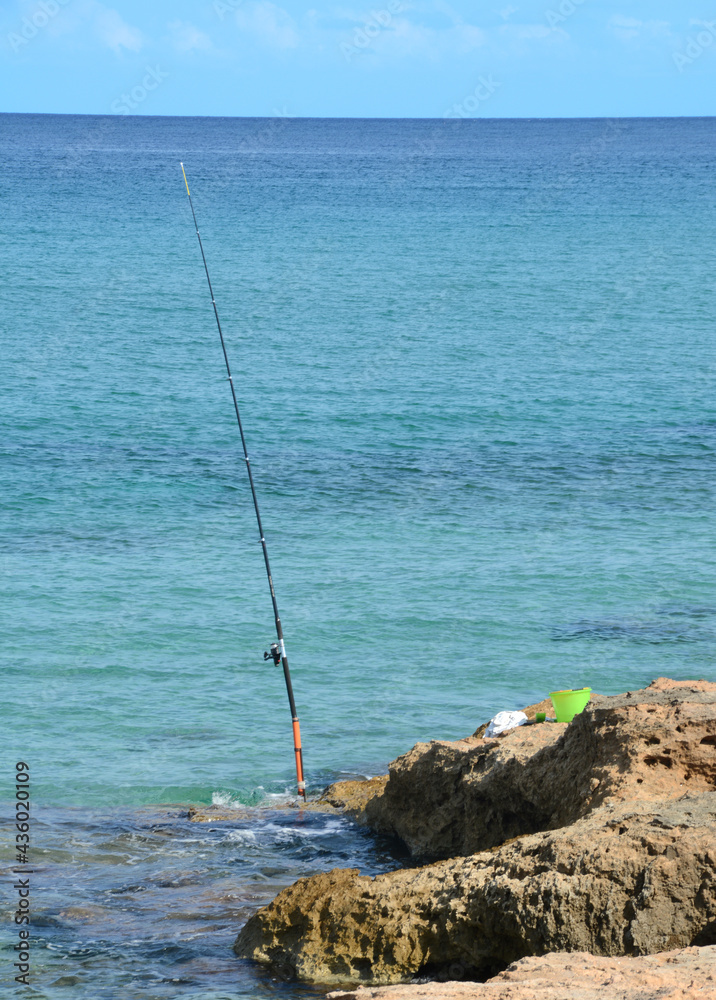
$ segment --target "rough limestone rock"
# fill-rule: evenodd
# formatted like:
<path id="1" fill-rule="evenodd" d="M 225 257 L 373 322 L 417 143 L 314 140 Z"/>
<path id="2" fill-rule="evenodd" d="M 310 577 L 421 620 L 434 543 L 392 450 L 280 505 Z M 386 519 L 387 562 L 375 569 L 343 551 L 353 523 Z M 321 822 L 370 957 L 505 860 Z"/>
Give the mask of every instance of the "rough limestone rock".
<path id="1" fill-rule="evenodd" d="M 360 825 L 367 826 L 369 822 L 366 810 L 368 805 L 383 795 L 388 778 L 388 774 L 363 780 L 342 781 L 329 786 L 316 803 L 316 809 L 331 808 L 341 812 L 353 819 Z"/>
<path id="2" fill-rule="evenodd" d="M 340 869 L 298 881 L 250 919 L 234 945 L 240 955 L 294 970 L 300 978 L 327 983 L 354 981 L 395 983 L 420 973 L 438 973 L 458 963 L 471 978 L 483 978 L 522 957 L 556 951 L 582 951 L 609 956 L 644 954 L 716 942 L 716 792 L 648 806 L 605 808 L 603 815 L 592 815 L 564 829 L 523 837 L 496 850 L 369 878 L 354 870 Z"/>
<path id="3" fill-rule="evenodd" d="M 484 984 L 454 981 L 356 989 L 328 994 L 328 1000 L 716 1000 L 716 946 L 671 951 L 654 956 L 611 959 L 580 953 L 557 953 L 540 958 L 530 957 L 516 963 Z"/>
<path id="4" fill-rule="evenodd" d="M 676 948 L 716 945 L 716 684 L 695 681 L 677 684 L 662 679 L 643 691 L 596 701 L 569 725 L 550 724 L 522 727 L 492 741 L 474 737 L 452 743 L 421 744 L 392 764 L 387 782 L 374 782 L 374 794 L 366 796 L 365 815 L 375 828 L 399 835 L 415 854 L 450 858 L 424 867 L 397 871 L 371 879 L 353 870 L 337 870 L 297 882 L 250 919 L 235 943 L 237 954 L 291 970 L 304 979 L 329 983 L 347 982 L 395 983 L 418 974 L 444 974 L 457 964 L 467 978 L 485 978 L 520 958 L 558 951 L 585 951 L 598 956 L 644 955 Z"/>
<path id="5" fill-rule="evenodd" d="M 365 803 L 365 822 L 376 831 L 397 835 L 416 857 L 433 858 L 470 854 L 525 834 L 565 826 L 607 802 L 678 797 L 686 792 L 716 788 L 716 685 L 703 682 L 670 682 L 662 678 L 643 691 L 612 697 L 597 696 L 571 724 L 546 724 L 519 727 L 496 739 L 472 738 L 454 742 L 437 741 L 418 745 L 392 763 L 385 787 Z"/>

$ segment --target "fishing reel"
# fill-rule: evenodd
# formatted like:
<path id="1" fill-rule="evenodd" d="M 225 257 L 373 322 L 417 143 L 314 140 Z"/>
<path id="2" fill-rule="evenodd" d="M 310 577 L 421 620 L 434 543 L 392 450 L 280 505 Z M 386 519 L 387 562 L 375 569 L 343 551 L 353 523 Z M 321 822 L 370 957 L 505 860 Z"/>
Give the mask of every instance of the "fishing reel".
<path id="1" fill-rule="evenodd" d="M 277 667 L 281 661 L 281 652 L 279 644 L 275 643 L 271 645 L 269 652 L 264 651 L 264 661 L 272 660 Z"/>

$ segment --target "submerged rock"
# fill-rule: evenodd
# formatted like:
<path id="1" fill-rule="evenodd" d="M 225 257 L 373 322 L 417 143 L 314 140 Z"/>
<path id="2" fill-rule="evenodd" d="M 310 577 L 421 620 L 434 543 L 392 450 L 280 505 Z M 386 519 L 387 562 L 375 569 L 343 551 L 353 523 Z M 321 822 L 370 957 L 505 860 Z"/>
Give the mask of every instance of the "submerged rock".
<path id="1" fill-rule="evenodd" d="M 202 806 L 190 806 L 185 817 L 192 822 L 202 823 L 250 821 L 258 815 L 279 811 L 298 810 L 305 812 L 335 813 L 347 816 L 354 819 L 362 825 L 366 825 L 365 809 L 367 802 L 375 797 L 383 788 L 388 779 L 388 775 L 361 780 L 349 780 L 336 783 L 328 788 L 317 798 L 309 797 L 308 801 L 303 802 L 296 796 L 280 801 L 273 799 L 260 802 L 254 806 L 231 806 L 215 804 Z"/>
<path id="2" fill-rule="evenodd" d="M 418 974 L 445 975 L 456 964 L 467 978 L 485 978 L 520 958 L 556 951 L 585 951 L 601 956 L 641 955 L 716 941 L 716 684 L 659 680 L 645 690 L 611 698 L 598 698 L 569 725 L 546 724 L 519 728 L 493 741 L 474 736 L 463 741 L 420 744 L 392 764 L 388 778 L 346 795 L 349 810 L 375 829 L 399 836 L 416 856 L 444 858 L 431 865 L 369 878 L 354 870 L 338 870 L 298 881 L 250 919 L 234 945 L 239 955 L 276 965 L 310 981 L 394 983 Z M 341 786 L 335 786 L 327 795 L 338 804 Z"/>

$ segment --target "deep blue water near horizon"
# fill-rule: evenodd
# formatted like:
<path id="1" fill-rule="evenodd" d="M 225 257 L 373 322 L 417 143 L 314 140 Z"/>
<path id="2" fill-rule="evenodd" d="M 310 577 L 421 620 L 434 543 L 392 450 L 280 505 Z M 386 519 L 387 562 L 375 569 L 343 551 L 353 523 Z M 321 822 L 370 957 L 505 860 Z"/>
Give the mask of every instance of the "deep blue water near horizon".
<path id="1" fill-rule="evenodd" d="M 321 991 L 278 980 L 234 958 L 229 944 L 250 912 L 300 875 L 340 865 L 377 873 L 402 862 L 392 849 L 339 819 L 278 809 L 294 788 L 290 720 L 281 673 L 261 660 L 274 635 L 270 604 L 225 372 L 178 160 L 186 164 L 242 409 L 294 678 L 311 789 L 342 776 L 377 773 L 419 739 L 460 737 L 499 710 L 522 707 L 556 688 L 589 685 L 605 694 L 642 686 L 658 675 L 716 678 L 716 600 L 714 589 L 716 119 L 360 121 L 0 115 L 3 392 L 0 399 L 3 648 L 0 797 L 8 805 L 16 758 L 31 766 L 33 803 L 34 996 L 216 999 L 321 995 Z M 236 824 L 188 824 L 179 806 L 213 801 L 237 806 Z M 8 985 L 14 930 L 3 930 L 1 982 Z M 4 822 L 0 858 L 8 874 L 12 828 Z"/>

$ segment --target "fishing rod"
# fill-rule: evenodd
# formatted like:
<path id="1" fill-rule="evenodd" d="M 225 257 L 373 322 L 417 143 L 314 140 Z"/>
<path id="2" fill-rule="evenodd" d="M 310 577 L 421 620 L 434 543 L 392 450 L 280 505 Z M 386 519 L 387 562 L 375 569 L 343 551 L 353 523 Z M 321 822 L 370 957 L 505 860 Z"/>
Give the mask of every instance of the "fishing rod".
<path id="1" fill-rule="evenodd" d="M 298 795 L 305 800 L 306 796 L 299 719 L 297 713 L 282 628 L 259 507 L 252 471 L 225 342 L 209 274 L 207 263 L 183 163 L 180 163 L 202 257 L 224 358 L 242 445 L 259 532 L 274 614 L 278 642 L 271 645 L 269 652 L 264 652 L 264 660 L 272 659 L 275 665 L 282 664 L 292 718 L 292 722 Z"/>

